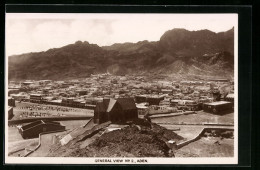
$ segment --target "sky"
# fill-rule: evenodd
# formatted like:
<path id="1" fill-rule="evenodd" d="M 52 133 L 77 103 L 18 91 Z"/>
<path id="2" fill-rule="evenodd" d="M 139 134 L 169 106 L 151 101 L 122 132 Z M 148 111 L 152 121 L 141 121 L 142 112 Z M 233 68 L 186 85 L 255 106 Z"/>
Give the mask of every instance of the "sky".
<path id="1" fill-rule="evenodd" d="M 237 27 L 237 14 L 147 14 L 92 14 L 88 13 L 82 14 L 54 14 L 47 13 L 43 14 L 37 13 L 32 14 L 24 13 L 6 13 L 5 34 L 5 50 L 6 56 L 25 53 L 45 51 L 51 48 L 57 48 L 80 41 L 87 41 L 92 44 L 96 44 L 100 46 L 104 46 L 111 45 L 115 43 L 136 42 L 145 40 L 152 41 L 158 41 L 163 34 L 167 31 L 176 28 L 183 28 L 192 31 L 207 29 L 214 32 L 221 32 L 229 30 L 233 27 Z"/>

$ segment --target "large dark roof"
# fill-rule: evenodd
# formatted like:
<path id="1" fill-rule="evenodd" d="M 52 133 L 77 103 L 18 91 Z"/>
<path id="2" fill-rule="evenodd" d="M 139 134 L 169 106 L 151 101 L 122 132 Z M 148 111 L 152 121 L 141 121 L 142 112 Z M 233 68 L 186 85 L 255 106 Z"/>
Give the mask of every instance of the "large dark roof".
<path id="1" fill-rule="evenodd" d="M 28 124 L 22 126 L 21 128 L 24 130 L 26 130 L 39 125 L 42 124 L 50 124 L 59 126 L 63 126 L 58 122 L 49 121 L 43 120 L 38 120 L 33 122 L 32 122 Z"/>
<path id="2" fill-rule="evenodd" d="M 99 112 L 106 112 L 107 105 L 103 102 L 98 102 L 96 105 L 96 106 L 95 110 Z"/>
<path id="3" fill-rule="evenodd" d="M 121 106 L 122 110 L 126 110 L 137 109 L 136 105 L 135 104 L 134 99 L 130 98 L 119 98 L 115 100 L 113 99 L 104 99 L 103 102 L 98 102 L 96 106 L 96 110 L 100 112 L 108 112 L 112 110 L 112 109 L 115 105 L 117 103 Z"/>
<path id="4" fill-rule="evenodd" d="M 131 98 L 118 98 L 117 101 L 122 108 L 123 110 L 127 110 L 136 109 L 136 106 L 134 100 Z"/>

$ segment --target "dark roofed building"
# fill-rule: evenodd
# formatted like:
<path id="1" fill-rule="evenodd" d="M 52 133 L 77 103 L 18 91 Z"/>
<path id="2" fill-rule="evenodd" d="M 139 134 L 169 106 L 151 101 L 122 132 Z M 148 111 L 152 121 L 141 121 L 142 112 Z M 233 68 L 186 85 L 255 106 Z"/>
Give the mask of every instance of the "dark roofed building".
<path id="1" fill-rule="evenodd" d="M 152 95 L 139 95 L 135 96 L 136 103 L 141 103 L 148 102 L 150 106 L 151 105 L 159 105 L 160 101 L 164 100 L 164 96 Z"/>
<path id="2" fill-rule="evenodd" d="M 8 106 L 15 107 L 15 99 L 11 97 L 8 97 Z"/>
<path id="3" fill-rule="evenodd" d="M 13 112 L 13 107 L 8 106 L 8 120 L 12 119 L 14 115 Z"/>
<path id="4" fill-rule="evenodd" d="M 31 138 L 38 137 L 40 133 L 44 132 L 59 131 L 65 130 L 65 126 L 62 126 L 59 122 L 55 122 L 49 121 L 38 120 L 38 121 L 33 122 L 26 125 L 21 126 L 19 129 L 19 131 L 23 138 Z"/>
<path id="5" fill-rule="evenodd" d="M 234 111 L 233 108 L 234 104 L 230 102 L 224 101 L 218 101 L 216 102 L 208 103 L 204 103 L 203 107 L 203 111 L 216 114 L 223 114 L 229 111 L 232 112 L 230 111 Z"/>
<path id="6" fill-rule="evenodd" d="M 159 105 L 160 101 L 164 100 L 164 97 L 162 96 L 155 97 L 153 96 L 151 97 L 147 97 L 147 101 L 149 104 L 150 105 Z"/>
<path id="7" fill-rule="evenodd" d="M 142 103 L 146 102 L 146 96 L 142 95 L 137 95 L 139 96 L 135 96 L 135 99 L 136 103 Z"/>
<path id="8" fill-rule="evenodd" d="M 105 99 L 101 102 L 97 103 L 94 113 L 94 122 L 97 123 L 103 123 L 107 121 L 110 121 L 114 123 L 117 122 L 125 122 L 129 120 L 137 119 L 138 117 L 138 115 L 137 108 L 133 99 L 131 98 L 120 98 L 116 99 Z"/>
<path id="9" fill-rule="evenodd" d="M 43 100 L 43 95 L 41 94 L 30 94 L 30 102 L 39 103 L 41 103 Z"/>

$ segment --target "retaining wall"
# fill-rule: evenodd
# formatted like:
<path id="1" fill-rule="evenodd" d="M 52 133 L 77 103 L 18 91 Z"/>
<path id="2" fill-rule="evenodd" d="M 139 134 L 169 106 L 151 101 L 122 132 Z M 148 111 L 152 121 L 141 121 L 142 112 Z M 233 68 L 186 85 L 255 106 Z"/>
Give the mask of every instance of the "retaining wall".
<path id="1" fill-rule="evenodd" d="M 26 157 L 38 149 L 41 145 L 41 136 L 45 134 L 48 134 L 62 132 L 67 130 L 59 130 L 57 131 L 53 131 L 40 133 L 39 136 L 39 140 L 38 138 L 39 142 L 38 145 L 35 147 L 37 148 L 35 148 L 23 156 Z"/>
<path id="2" fill-rule="evenodd" d="M 179 149 L 184 146 L 188 145 L 190 143 L 200 139 L 201 137 L 205 132 L 205 131 L 210 130 L 232 130 L 232 131 L 235 129 L 231 128 L 218 128 L 220 127 L 214 128 L 216 127 L 212 128 L 206 127 L 208 128 L 203 128 L 199 134 L 195 137 L 194 138 L 183 142 L 176 145 L 177 149 Z"/>
<path id="3" fill-rule="evenodd" d="M 185 112 L 179 112 L 175 113 L 161 114 L 162 115 L 159 114 L 155 115 L 151 115 L 150 118 L 152 119 L 164 117 L 171 117 L 183 115 L 193 114 L 196 112 L 192 111 L 189 111 Z"/>

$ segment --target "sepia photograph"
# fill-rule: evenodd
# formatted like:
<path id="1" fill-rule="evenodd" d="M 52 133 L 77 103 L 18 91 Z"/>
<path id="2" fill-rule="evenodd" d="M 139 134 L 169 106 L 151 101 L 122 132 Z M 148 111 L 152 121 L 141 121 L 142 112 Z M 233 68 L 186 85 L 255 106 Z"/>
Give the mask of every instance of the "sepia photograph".
<path id="1" fill-rule="evenodd" d="M 238 164 L 238 14 L 232 13 L 227 14 L 217 13 L 190 14 L 180 13 L 96 13 L 6 13 L 5 20 L 5 77 L 6 81 L 5 94 L 5 133 L 5 163 L 10 164 L 166 164 Z"/>

